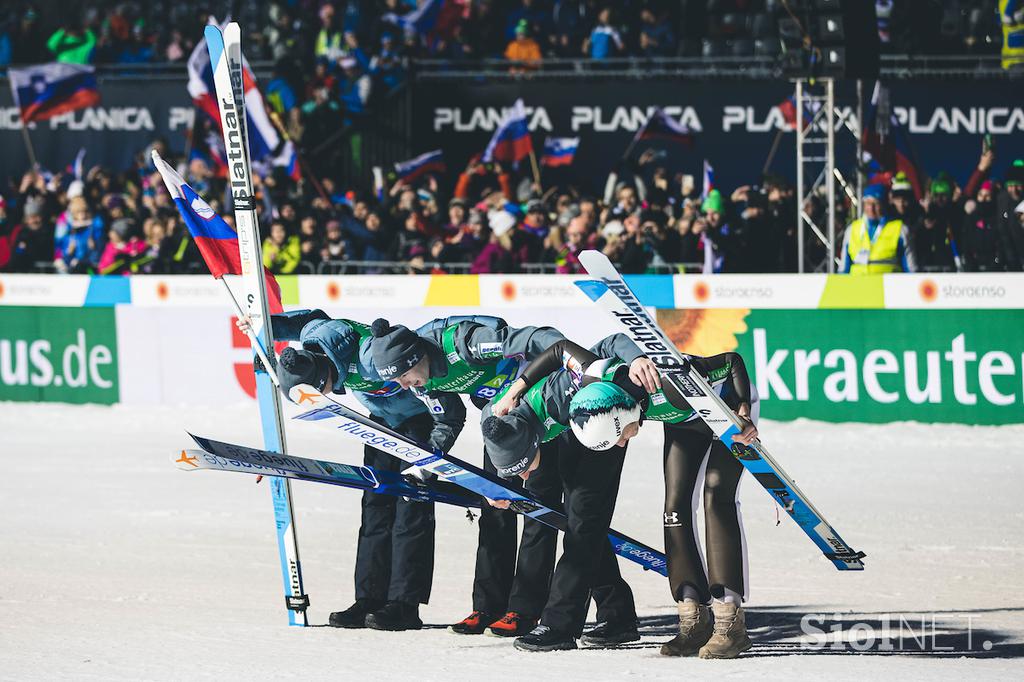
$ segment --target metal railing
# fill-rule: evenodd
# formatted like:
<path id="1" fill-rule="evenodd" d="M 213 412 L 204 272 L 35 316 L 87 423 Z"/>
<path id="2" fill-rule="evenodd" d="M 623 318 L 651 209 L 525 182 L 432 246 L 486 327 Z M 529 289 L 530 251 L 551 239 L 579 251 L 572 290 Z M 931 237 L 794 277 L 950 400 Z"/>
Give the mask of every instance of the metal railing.
<path id="1" fill-rule="evenodd" d="M 417 81 L 441 81 L 462 79 L 497 80 L 605 79 L 609 78 L 642 79 L 671 77 L 694 78 L 787 78 L 790 74 L 784 71 L 781 61 L 775 57 L 757 56 L 721 56 L 717 57 L 628 57 L 597 60 L 578 58 L 546 58 L 534 63 L 498 59 L 454 60 L 428 58 L 413 60 L 413 75 Z M 1007 71 L 1002 68 L 999 55 L 924 55 L 892 54 L 880 56 L 880 78 L 889 79 L 969 77 L 1010 78 L 1024 76 L 1024 70 Z"/>

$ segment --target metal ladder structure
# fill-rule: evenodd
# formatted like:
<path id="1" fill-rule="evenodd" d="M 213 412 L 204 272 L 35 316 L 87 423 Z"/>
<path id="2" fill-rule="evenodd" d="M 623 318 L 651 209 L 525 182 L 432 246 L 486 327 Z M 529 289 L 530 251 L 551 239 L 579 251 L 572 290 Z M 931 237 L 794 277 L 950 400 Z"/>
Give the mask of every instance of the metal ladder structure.
<path id="1" fill-rule="evenodd" d="M 829 78 L 795 79 L 797 180 L 796 185 L 798 217 L 797 241 L 798 245 L 798 272 L 805 273 L 805 229 L 809 228 L 826 248 L 827 255 L 823 262 L 815 264 L 812 271 L 834 273 L 836 267 L 835 250 L 835 195 L 832 184 L 836 176 L 835 161 L 835 123 L 836 117 L 833 79 Z M 805 209 L 805 202 L 808 197 L 821 195 L 823 190 L 827 209 L 824 216 L 816 220 Z"/>

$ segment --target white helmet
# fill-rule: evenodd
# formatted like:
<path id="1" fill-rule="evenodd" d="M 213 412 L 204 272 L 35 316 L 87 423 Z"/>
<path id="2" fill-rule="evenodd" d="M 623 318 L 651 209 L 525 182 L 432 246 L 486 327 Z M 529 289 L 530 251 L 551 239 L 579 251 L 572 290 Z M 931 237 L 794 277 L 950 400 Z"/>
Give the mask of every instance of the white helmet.
<path id="1" fill-rule="evenodd" d="M 589 384 L 580 389 L 573 397 L 570 403 L 570 426 L 580 443 L 591 450 L 602 451 L 610 449 L 618 443 L 627 425 L 641 420 L 641 408 L 638 402 L 624 390 L 615 384 L 607 381 L 597 381 Z"/>

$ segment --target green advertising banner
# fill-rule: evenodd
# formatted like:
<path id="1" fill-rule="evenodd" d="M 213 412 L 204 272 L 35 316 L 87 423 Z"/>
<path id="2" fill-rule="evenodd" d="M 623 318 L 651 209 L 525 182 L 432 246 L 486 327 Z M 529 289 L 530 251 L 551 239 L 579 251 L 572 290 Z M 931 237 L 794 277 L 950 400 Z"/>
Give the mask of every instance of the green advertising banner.
<path id="1" fill-rule="evenodd" d="M 742 324 L 735 326 L 736 350 L 742 354 L 761 397 L 761 416 L 784 420 L 802 417 L 830 421 L 884 422 L 904 420 L 982 424 L 1022 423 L 1024 412 L 1024 310 L 755 310 L 744 313 Z"/>
<path id="2" fill-rule="evenodd" d="M 114 307 L 98 308 L 16 307 L 0 307 L 0 400 L 114 404 L 119 400 L 118 352 Z"/>

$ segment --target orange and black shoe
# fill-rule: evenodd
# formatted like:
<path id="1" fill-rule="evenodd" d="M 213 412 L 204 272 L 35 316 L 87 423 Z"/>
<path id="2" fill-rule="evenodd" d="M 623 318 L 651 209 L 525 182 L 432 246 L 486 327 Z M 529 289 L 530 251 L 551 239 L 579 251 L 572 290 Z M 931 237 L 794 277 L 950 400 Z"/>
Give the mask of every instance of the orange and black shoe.
<path id="1" fill-rule="evenodd" d="M 525 617 L 514 611 L 510 611 L 504 615 L 501 619 L 491 623 L 487 630 L 488 635 L 500 637 L 518 637 L 529 633 L 537 623 L 537 619 Z"/>
<path id="2" fill-rule="evenodd" d="M 454 634 L 475 635 L 483 634 L 485 630 L 495 619 L 495 615 L 479 611 L 473 611 L 469 616 L 457 623 L 449 626 L 448 630 Z"/>

